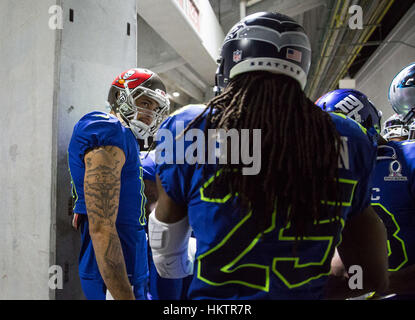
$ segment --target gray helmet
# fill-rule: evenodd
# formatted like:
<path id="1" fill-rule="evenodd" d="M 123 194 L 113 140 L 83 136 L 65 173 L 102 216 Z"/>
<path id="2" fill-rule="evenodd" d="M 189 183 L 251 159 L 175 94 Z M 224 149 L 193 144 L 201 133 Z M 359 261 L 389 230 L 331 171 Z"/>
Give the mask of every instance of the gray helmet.
<path id="1" fill-rule="evenodd" d="M 400 115 L 405 123 L 407 123 L 411 121 L 415 114 L 415 62 L 406 67 L 397 74 L 392 81 L 390 85 L 388 97 L 394 111 Z"/>

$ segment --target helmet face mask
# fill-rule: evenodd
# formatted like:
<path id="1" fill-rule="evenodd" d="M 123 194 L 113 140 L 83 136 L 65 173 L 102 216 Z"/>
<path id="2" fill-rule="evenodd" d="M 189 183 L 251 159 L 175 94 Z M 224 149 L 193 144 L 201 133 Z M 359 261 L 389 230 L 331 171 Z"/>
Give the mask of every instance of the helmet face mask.
<path id="1" fill-rule="evenodd" d="M 408 140 L 412 140 L 415 139 L 415 121 L 413 122 L 409 125 L 408 126 Z"/>
<path id="2" fill-rule="evenodd" d="M 409 130 L 408 125 L 404 123 L 400 115 L 396 114 L 394 114 L 384 122 L 384 128 L 382 132 L 382 136 L 385 140 L 389 140 L 397 138 L 401 138 L 404 140 L 408 139 L 409 134 Z"/>
<path id="3" fill-rule="evenodd" d="M 169 110 L 169 101 L 166 95 L 164 85 L 156 74 L 148 70 L 135 68 L 124 72 L 115 79 L 110 90 L 108 98 L 109 103 L 113 111 L 119 115 L 125 123 L 132 131 L 137 139 L 147 140 L 149 136 L 154 136 L 161 123 L 168 114 Z M 148 97 L 157 107 L 153 110 L 140 106 L 140 103 L 136 103 L 143 97 Z M 141 121 L 140 118 L 148 119 L 150 121 Z"/>
<path id="4" fill-rule="evenodd" d="M 307 77 L 311 62 L 311 46 L 307 35 L 301 25 L 289 17 L 278 13 L 262 12 L 247 16 L 235 25 L 228 33 L 221 48 L 220 57 L 218 60 L 218 68 L 216 72 L 216 84 L 215 91 L 220 92 L 226 87 L 231 79 L 236 76 L 243 73 L 255 71 L 265 71 L 287 75 L 297 80 L 303 89 L 305 88 Z"/>
<path id="5" fill-rule="evenodd" d="M 398 114 L 401 115 L 402 119 L 405 123 L 409 123 L 415 115 L 415 63 L 409 65 L 402 70 L 395 76 L 390 85 L 389 90 L 388 98 L 394 111 Z"/>

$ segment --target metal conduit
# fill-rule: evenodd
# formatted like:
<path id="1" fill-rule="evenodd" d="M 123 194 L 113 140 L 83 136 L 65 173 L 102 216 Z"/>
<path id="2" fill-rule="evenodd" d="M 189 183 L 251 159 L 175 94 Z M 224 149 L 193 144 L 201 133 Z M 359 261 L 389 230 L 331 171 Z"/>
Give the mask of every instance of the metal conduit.
<path id="1" fill-rule="evenodd" d="M 313 72 L 310 83 L 306 90 L 307 95 L 314 100 L 320 95 L 336 88 L 340 79 L 345 76 L 348 70 L 355 60 L 394 2 L 394 0 L 381 0 L 380 3 L 369 0 L 354 1 L 344 0 L 337 0 L 331 15 L 329 26 L 323 37 L 323 44 L 320 51 L 320 59 L 316 67 Z M 348 10 L 351 4 L 356 4 L 361 6 L 363 10 L 364 21 L 367 26 L 360 30 L 353 30 L 347 27 L 349 17 Z"/>
<path id="2" fill-rule="evenodd" d="M 358 41 L 359 43 L 363 43 L 363 44 L 357 47 L 355 51 L 355 52 L 347 65 L 345 65 L 333 82 L 331 84 L 329 88 L 329 91 L 334 89 L 339 81 L 346 73 L 355 60 L 359 53 L 362 49 L 375 30 L 377 28 L 375 27 L 371 27 L 366 35 L 363 40 L 364 41 Z M 372 23 L 379 24 L 390 8 L 394 2 L 396 0 L 386 0 L 382 2 L 383 6 L 383 9 L 379 15 L 374 15 L 373 19 L 377 19 L 375 21 L 371 21 L 368 23 Z M 381 6 L 378 7 L 381 8 Z"/>
<path id="3" fill-rule="evenodd" d="M 356 43 L 360 39 L 361 33 L 368 29 L 358 30 L 351 30 L 348 25 L 349 16 L 347 14 L 342 21 L 342 26 L 347 26 L 341 36 L 338 40 L 336 48 L 333 48 L 333 54 L 337 56 L 332 58 L 330 64 L 327 69 L 322 72 L 322 76 L 318 80 L 318 84 L 315 88 L 311 95 L 316 98 L 318 96 L 327 92 L 329 85 L 333 82 L 334 78 L 338 75 L 342 66 L 346 65 L 352 53 L 353 48 L 350 47 L 350 43 Z M 357 4 L 360 5 L 365 15 L 370 17 L 374 12 L 375 8 L 371 5 L 374 2 L 368 2 L 371 0 L 364 0 L 359 2 L 354 0 L 353 5 Z M 343 55 L 343 57 L 339 58 L 340 55 Z"/>
<path id="4" fill-rule="evenodd" d="M 320 51 L 321 52 L 320 57 L 327 56 L 331 55 L 326 53 L 328 48 L 327 44 L 329 40 L 330 40 L 333 35 L 332 30 L 334 28 L 334 24 L 336 20 L 337 13 L 341 4 L 341 0 L 336 0 L 336 2 L 333 7 L 334 9 L 331 15 L 329 26 L 329 27 L 324 34 L 323 39 L 323 45 Z M 317 81 L 319 77 L 321 66 L 323 59 L 320 58 L 315 69 L 311 78 L 311 82 L 309 84 L 306 89 L 306 93 L 308 94 L 313 91 L 316 85 Z"/>

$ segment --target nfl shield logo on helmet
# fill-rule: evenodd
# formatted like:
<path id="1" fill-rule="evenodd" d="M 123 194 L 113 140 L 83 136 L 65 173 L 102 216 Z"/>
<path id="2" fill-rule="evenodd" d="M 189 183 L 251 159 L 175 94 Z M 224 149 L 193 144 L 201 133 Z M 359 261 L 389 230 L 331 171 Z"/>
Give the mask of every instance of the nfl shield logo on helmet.
<path id="1" fill-rule="evenodd" d="M 155 89 L 155 91 L 163 96 L 166 96 L 166 93 L 163 91 L 159 89 Z"/>
<path id="2" fill-rule="evenodd" d="M 237 50 L 233 52 L 233 62 L 237 63 L 237 62 L 241 61 L 242 57 L 242 52 L 241 50 Z"/>

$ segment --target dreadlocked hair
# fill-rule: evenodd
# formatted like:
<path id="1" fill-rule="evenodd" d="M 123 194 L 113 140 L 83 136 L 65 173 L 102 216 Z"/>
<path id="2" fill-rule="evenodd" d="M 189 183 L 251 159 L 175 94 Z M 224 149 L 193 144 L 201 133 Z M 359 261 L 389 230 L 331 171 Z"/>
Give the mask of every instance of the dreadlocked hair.
<path id="1" fill-rule="evenodd" d="M 222 129 L 227 130 L 235 128 L 240 133 L 242 129 L 249 129 L 250 134 L 255 129 L 261 129 L 261 169 L 258 175 L 242 175 L 243 164 L 230 164 L 221 165 L 221 174 L 216 174 L 213 181 L 212 190 L 225 186 L 244 208 L 251 210 L 258 227 L 262 229 L 270 225 L 273 212 L 277 209 L 277 217 L 283 217 L 285 222 L 290 224 L 294 231 L 297 239 L 305 236 L 308 226 L 321 219 L 329 217 L 336 217 L 340 214 L 338 178 L 338 167 L 341 142 L 340 137 L 329 114 L 316 107 L 312 101 L 308 99 L 296 80 L 284 75 L 259 71 L 239 75 L 232 79 L 222 94 L 209 101 L 205 110 L 189 124 L 185 131 L 203 119 L 203 114 L 208 112 L 206 118 L 205 137 L 208 129 Z"/>

